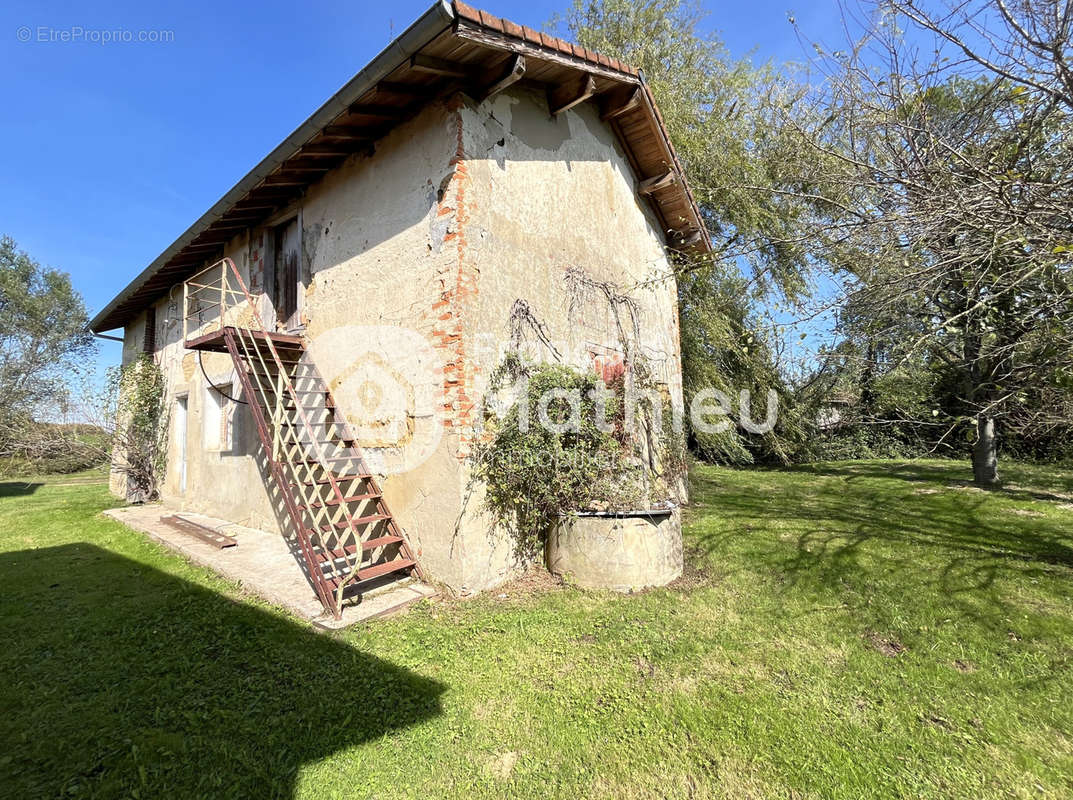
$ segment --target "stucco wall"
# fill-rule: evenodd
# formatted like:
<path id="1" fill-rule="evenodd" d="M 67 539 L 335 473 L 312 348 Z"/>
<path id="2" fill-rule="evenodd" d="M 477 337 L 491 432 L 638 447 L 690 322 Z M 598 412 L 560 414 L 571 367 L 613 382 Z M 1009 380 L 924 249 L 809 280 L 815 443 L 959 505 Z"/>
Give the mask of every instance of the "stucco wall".
<path id="1" fill-rule="evenodd" d="M 596 106 L 587 103 L 557 117 L 550 116 L 543 92 L 521 90 L 502 93 L 485 104 L 457 103 L 460 145 L 467 171 L 459 177 L 463 196 L 459 202 L 460 274 L 474 289 L 464 296 L 465 403 L 483 399 L 490 374 L 502 358 L 510 333 L 510 315 L 516 301 L 523 300 L 543 326 L 557 353 L 537 341 L 530 330 L 529 354 L 536 359 L 561 361 L 585 369 L 594 369 L 594 360 L 623 354 L 622 330 L 646 356 L 658 381 L 666 384 L 673 403 L 682 406 L 676 289 L 660 230 L 645 201 L 636 194 L 636 179 L 610 128 L 600 121 Z M 457 532 L 468 588 L 481 589 L 507 578 L 517 568 L 509 538 L 493 529 L 476 491 L 470 496 Z M 639 339 L 635 337 L 629 312 L 611 305 L 600 291 L 579 291 L 577 276 L 609 284 L 635 301 Z M 466 416 L 460 434 L 462 452 L 468 452 L 476 420 Z"/>
<path id="2" fill-rule="evenodd" d="M 589 103 L 551 119 L 541 93 L 508 90 L 478 107 L 462 95 L 430 107 L 378 143 L 374 156 L 354 156 L 310 190 L 294 210 L 301 214 L 304 266 L 310 279 L 301 310 L 310 350 L 344 414 L 360 406 L 350 375 L 371 347 L 388 355 L 373 367 L 417 377 L 409 390 L 421 406 L 411 421 L 412 437 L 428 444 L 414 468 L 383 480 L 384 495 L 429 574 L 462 594 L 492 587 L 519 570 L 509 538 L 496 533 L 481 510 L 479 492 L 470 492 L 465 460 L 474 439 L 480 401 L 508 338 L 510 311 L 516 300 L 525 300 L 548 329 L 564 361 L 591 369 L 593 355 L 622 351 L 613 313 L 602 296 L 571 293 L 566 276 L 570 269 L 629 290 L 638 307 L 642 346 L 677 404 L 681 402 L 675 289 L 657 225 L 635 190 L 636 181 L 612 134 Z M 203 450 L 206 385 L 195 354 L 181 349 L 181 287 L 157 304 L 159 354 L 173 396 L 188 394 L 187 491 L 179 492 L 178 469 L 169 469 L 162 491 L 165 504 L 276 530 L 281 520 L 272 502 L 251 418 L 242 406 L 235 411 L 235 447 L 228 454 Z M 272 246 L 267 227 L 239 235 L 225 248 L 255 292 L 263 290 L 265 252 Z M 203 364 L 212 382 L 237 384 L 227 356 L 204 353 Z M 144 324 L 138 319 L 126 331 L 125 362 L 140 352 Z M 392 457 L 392 451 L 370 452 L 373 460 Z M 177 459 L 177 442 L 171 441 L 170 461 Z M 412 344 L 415 335 L 428 347 Z"/>

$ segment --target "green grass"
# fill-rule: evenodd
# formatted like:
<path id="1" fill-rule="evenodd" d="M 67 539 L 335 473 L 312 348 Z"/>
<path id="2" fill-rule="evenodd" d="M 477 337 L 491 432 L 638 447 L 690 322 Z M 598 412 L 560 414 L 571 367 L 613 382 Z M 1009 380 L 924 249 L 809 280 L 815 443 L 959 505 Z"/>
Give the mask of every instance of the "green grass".
<path id="1" fill-rule="evenodd" d="M 965 464 L 930 462 L 840 462 L 787 471 L 694 470 L 694 506 L 687 515 L 688 575 L 676 586 L 631 597 L 558 588 L 422 606 L 406 616 L 333 636 L 318 633 L 96 513 L 111 504 L 102 485 L 62 485 L 63 479 L 0 484 L 0 797 L 503 797 L 968 797 L 1073 797 L 1073 498 L 1073 474 L 1029 467 L 1005 469 L 1015 489 L 984 493 L 964 486 Z"/>

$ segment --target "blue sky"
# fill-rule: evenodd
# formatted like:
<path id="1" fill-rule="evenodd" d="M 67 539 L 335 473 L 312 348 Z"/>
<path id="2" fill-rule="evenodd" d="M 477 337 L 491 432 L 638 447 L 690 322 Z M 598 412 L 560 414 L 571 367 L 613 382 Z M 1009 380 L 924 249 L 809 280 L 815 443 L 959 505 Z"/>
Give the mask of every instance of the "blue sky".
<path id="1" fill-rule="evenodd" d="M 7 0 L 0 11 L 0 83 L 8 121 L 0 130 L 0 229 L 41 262 L 68 271 L 93 313 L 98 310 L 306 117 L 432 3 L 428 0 L 396 0 L 390 3 L 276 2 L 152 4 L 125 0 L 108 4 L 54 2 L 47 4 Z M 755 60 L 801 60 L 805 55 L 786 17 L 791 12 L 808 36 L 824 39 L 837 33 L 838 10 L 834 0 L 756 0 L 750 3 L 707 3 L 710 27 L 718 31 L 736 56 L 754 52 Z M 474 5 L 538 29 L 569 0 L 488 0 Z M 169 31 L 170 42 L 101 42 L 93 31 Z M 118 345 L 101 342 L 100 363 L 118 362 Z M 63 41 L 65 34 L 81 41 Z"/>

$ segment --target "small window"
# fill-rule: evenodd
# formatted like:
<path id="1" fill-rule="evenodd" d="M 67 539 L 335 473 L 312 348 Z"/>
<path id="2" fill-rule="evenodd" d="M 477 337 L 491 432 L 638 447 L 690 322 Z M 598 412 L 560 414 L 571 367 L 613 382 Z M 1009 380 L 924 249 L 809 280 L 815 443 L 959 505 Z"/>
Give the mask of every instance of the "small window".
<path id="1" fill-rule="evenodd" d="M 203 427 L 205 447 L 208 450 L 227 452 L 231 451 L 233 447 L 233 427 L 235 408 L 235 403 L 229 398 L 234 396 L 231 384 L 223 384 L 216 387 L 207 387 L 206 392 L 206 401 Z"/>
<path id="2" fill-rule="evenodd" d="M 146 312 L 143 346 L 143 352 L 149 354 L 155 353 L 156 347 L 156 307 L 150 306 Z"/>

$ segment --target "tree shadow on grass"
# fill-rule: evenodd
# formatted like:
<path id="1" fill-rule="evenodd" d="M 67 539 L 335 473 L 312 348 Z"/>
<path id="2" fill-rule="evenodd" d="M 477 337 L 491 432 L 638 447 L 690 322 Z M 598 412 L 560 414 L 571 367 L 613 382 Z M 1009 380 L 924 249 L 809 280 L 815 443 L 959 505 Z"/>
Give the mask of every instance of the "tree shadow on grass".
<path id="1" fill-rule="evenodd" d="M 1010 513 L 1002 494 L 920 486 L 922 482 L 948 481 L 951 472 L 929 465 L 915 471 L 912 464 L 832 464 L 787 470 L 779 491 L 757 490 L 735 483 L 731 490 L 700 473 L 697 495 L 709 494 L 708 505 L 725 523 L 693 535 L 699 547 L 710 553 L 734 549 L 745 555 L 744 563 L 767 566 L 784 589 L 794 585 L 852 606 L 894 603 L 903 608 L 916 603 L 936 603 L 974 618 L 982 624 L 1005 631 L 1017 602 L 1008 590 L 997 586 L 1013 579 L 1020 584 L 1060 576 L 1073 579 L 1073 527 L 1054 517 L 1027 518 Z M 884 482 L 861 483 L 864 478 L 885 478 Z"/>
<path id="2" fill-rule="evenodd" d="M 1004 482 L 998 486 L 978 489 L 971 478 L 971 464 L 951 461 L 949 465 L 908 461 L 896 462 L 866 462 L 809 464 L 793 468 L 793 472 L 804 472 L 828 476 L 842 475 L 849 481 L 880 478 L 929 483 L 942 482 L 953 488 L 960 488 L 975 491 L 985 491 L 1015 500 L 1037 500 L 1051 502 L 1071 502 L 1073 489 L 1073 476 L 1057 470 L 1051 472 L 1044 486 L 1025 484 L 1037 484 L 1041 479 L 1040 471 L 1029 466 L 1012 464 L 1003 468 Z"/>
<path id="3" fill-rule="evenodd" d="M 0 554 L 0 583 L 5 591 L 0 613 L 0 743 L 0 796 L 25 798 L 63 796 L 193 798 L 220 797 L 285 798 L 293 796 L 296 776 L 302 765 L 430 719 L 439 713 L 443 685 L 367 654 L 333 638 L 95 546 L 79 543 Z"/>

